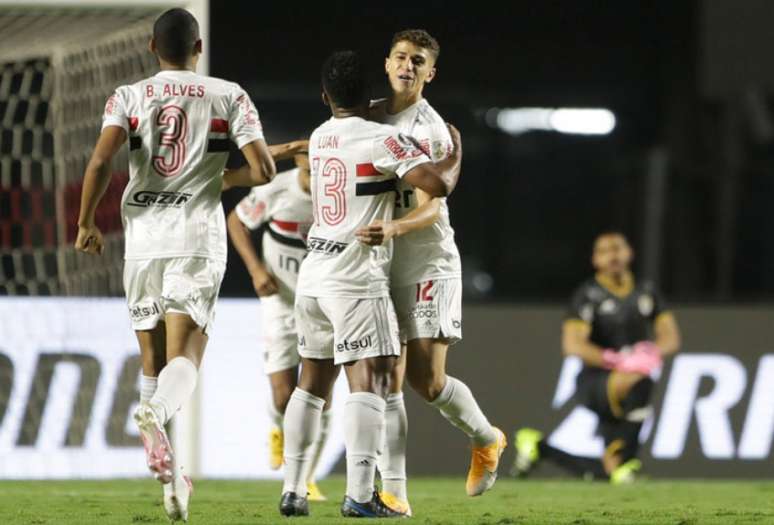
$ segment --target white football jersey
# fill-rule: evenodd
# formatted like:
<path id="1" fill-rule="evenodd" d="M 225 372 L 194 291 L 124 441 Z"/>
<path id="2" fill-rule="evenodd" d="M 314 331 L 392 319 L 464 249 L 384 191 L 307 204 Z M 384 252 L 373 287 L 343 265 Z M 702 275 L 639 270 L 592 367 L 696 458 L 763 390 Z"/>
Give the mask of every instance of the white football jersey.
<path id="1" fill-rule="evenodd" d="M 215 78 L 199 75 L 192 71 L 166 70 L 134 84 L 119 87 L 108 100 L 105 108 L 102 127 L 118 126 L 127 131 L 129 142 L 130 179 L 122 197 L 122 216 L 125 233 L 125 259 L 145 259 L 188 256 L 197 256 L 225 261 L 227 253 L 225 219 L 221 204 L 222 173 L 228 156 L 230 138 L 239 148 L 263 137 L 259 116 L 247 93 L 234 83 Z"/>
<path id="2" fill-rule="evenodd" d="M 277 279 L 280 295 L 293 302 L 300 266 L 307 253 L 306 240 L 312 221 L 312 205 L 311 196 L 301 188 L 298 168 L 278 174 L 269 184 L 253 187 L 248 195 L 240 201 L 235 210 L 242 223 L 249 229 L 253 230 L 268 222 L 262 241 L 262 254 L 265 265 Z"/>
<path id="3" fill-rule="evenodd" d="M 308 239 L 309 254 L 302 264 L 297 293 L 304 296 L 365 298 L 382 297 L 389 295 L 389 269 L 392 252 L 392 244 L 370 247 L 356 240 L 355 231 L 377 220 L 389 221 L 393 218 L 395 182 L 416 166 L 431 161 L 413 140 L 401 134 L 393 127 L 355 117 L 330 119 L 315 130 L 311 136 L 309 156 L 312 166 L 311 180 L 314 220 Z"/>
<path id="4" fill-rule="evenodd" d="M 451 227 L 447 203 L 445 197 L 441 202 L 439 219 L 430 227 L 415 231 L 395 239 L 394 254 L 391 272 L 391 285 L 396 288 L 436 279 L 461 277 L 461 260 L 454 239 L 454 231 Z M 397 114 L 388 114 L 386 100 L 382 99 L 372 103 L 372 119 L 398 127 L 399 131 L 415 139 L 426 153 L 436 162 L 444 159 L 452 153 L 453 146 L 450 134 L 444 121 L 425 99 L 421 100 Z M 400 219 L 418 206 L 413 187 L 403 181 L 399 181 L 396 196 L 396 205 L 395 216 Z"/>

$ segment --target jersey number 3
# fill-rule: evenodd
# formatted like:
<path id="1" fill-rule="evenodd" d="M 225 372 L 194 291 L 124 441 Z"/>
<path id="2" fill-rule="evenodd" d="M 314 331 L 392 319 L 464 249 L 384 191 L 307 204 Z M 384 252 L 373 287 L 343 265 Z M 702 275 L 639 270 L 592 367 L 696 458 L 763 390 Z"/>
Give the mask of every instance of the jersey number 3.
<path id="1" fill-rule="evenodd" d="M 185 162 L 186 154 L 186 142 L 188 131 L 187 115 L 181 107 L 173 105 L 168 105 L 163 107 L 156 117 L 156 125 L 160 128 L 159 141 L 154 150 L 152 158 L 153 167 L 158 174 L 164 177 L 172 177 L 178 175 Z"/>
<path id="2" fill-rule="evenodd" d="M 327 202 L 321 206 L 319 214 L 315 214 L 319 217 L 321 215 L 325 223 L 331 226 L 339 224 L 346 217 L 346 196 L 345 192 L 347 173 L 345 164 L 337 158 L 329 158 L 324 164 L 321 172 L 323 183 L 323 194 L 327 198 Z"/>

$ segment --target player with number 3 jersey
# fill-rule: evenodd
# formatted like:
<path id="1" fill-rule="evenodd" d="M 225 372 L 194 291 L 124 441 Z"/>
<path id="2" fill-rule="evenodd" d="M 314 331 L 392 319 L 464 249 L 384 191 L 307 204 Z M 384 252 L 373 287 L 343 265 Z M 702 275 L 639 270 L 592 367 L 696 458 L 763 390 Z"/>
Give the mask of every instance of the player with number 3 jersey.
<path id="1" fill-rule="evenodd" d="M 187 520 L 191 483 L 176 460 L 165 429 L 166 424 L 190 396 L 195 388 L 226 260 L 226 226 L 220 198 L 224 177 L 228 186 L 264 184 L 276 173 L 270 149 L 265 143 L 258 114 L 248 95 L 237 84 L 195 73 L 202 47 L 197 20 L 185 9 L 169 9 L 155 21 L 149 48 L 158 57 L 160 73 L 131 85 L 119 87 L 106 103 L 101 134 L 85 173 L 76 244 L 78 250 L 94 254 L 103 252 L 102 235 L 95 223 L 95 210 L 109 183 L 111 159 L 128 139 L 130 179 L 124 193 L 121 208 L 125 234 L 124 285 L 132 324 L 141 349 L 143 370 L 140 405 L 134 415 L 145 447 L 148 466 L 164 487 L 164 507 L 170 520 Z M 231 140 L 237 144 L 248 162 L 245 167 L 223 174 Z"/>

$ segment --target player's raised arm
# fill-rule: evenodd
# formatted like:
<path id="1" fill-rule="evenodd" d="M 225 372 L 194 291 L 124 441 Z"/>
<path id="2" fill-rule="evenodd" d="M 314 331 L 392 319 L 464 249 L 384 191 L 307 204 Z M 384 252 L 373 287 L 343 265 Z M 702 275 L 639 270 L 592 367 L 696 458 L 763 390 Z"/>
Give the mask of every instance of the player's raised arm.
<path id="1" fill-rule="evenodd" d="M 448 125 L 453 144 L 453 148 L 449 157 L 437 163 L 427 162 L 413 168 L 403 176 L 403 180 L 409 184 L 424 191 L 432 197 L 446 197 L 455 189 L 460 174 L 462 155 L 462 151 L 460 134 L 452 125 Z"/>
<path id="2" fill-rule="evenodd" d="M 224 171 L 223 191 L 227 190 L 233 187 L 249 187 L 264 184 L 269 181 L 259 175 L 257 178 L 249 162 L 239 168 Z M 275 162 L 278 161 L 292 158 L 296 155 L 308 152 L 308 140 L 298 140 L 280 144 L 267 146 L 270 155 Z"/>
<path id="3" fill-rule="evenodd" d="M 101 254 L 103 250 L 103 240 L 101 232 L 95 223 L 95 215 L 96 209 L 110 182 L 112 159 L 126 140 L 127 134 L 123 127 L 110 125 L 104 128 L 98 140 L 89 162 L 85 171 L 81 199 L 81 206 L 78 221 L 78 231 L 75 246 L 77 250 L 93 254 Z"/>

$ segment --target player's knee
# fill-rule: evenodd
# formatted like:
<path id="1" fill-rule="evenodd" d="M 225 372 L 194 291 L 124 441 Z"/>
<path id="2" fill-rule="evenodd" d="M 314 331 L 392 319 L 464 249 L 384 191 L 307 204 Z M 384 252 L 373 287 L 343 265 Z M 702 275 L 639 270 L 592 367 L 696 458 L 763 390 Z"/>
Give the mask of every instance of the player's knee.
<path id="1" fill-rule="evenodd" d="M 293 391 L 296 388 L 289 385 L 286 386 L 273 387 L 273 401 L 276 408 L 280 413 L 284 413 Z"/>
<path id="2" fill-rule="evenodd" d="M 446 379 L 445 374 L 439 374 L 435 373 L 431 370 L 422 370 L 412 373 L 410 367 L 407 373 L 407 377 L 412 389 L 416 392 L 424 399 L 429 402 L 433 401 L 439 396 L 445 385 Z"/>
<path id="3" fill-rule="evenodd" d="M 621 401 L 621 406 L 623 410 L 627 415 L 635 413 L 639 410 L 649 407 L 651 395 L 655 384 L 650 378 L 643 378 L 634 384 Z"/>

